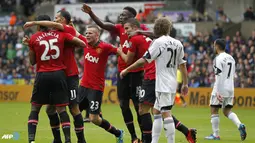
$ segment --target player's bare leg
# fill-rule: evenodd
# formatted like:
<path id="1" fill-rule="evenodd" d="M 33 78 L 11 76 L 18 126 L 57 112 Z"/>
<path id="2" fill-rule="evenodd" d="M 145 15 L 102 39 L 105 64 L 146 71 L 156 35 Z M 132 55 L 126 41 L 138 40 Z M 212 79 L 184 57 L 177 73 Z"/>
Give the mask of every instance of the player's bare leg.
<path id="1" fill-rule="evenodd" d="M 210 140 L 220 140 L 219 131 L 219 125 L 220 121 L 219 116 L 218 110 L 219 112 L 219 107 L 213 106 L 211 104 L 211 119 L 213 134 L 212 134 L 209 136 L 205 137 L 205 139 Z"/>
<path id="2" fill-rule="evenodd" d="M 38 118 L 40 110 L 42 106 L 40 105 L 33 105 L 32 103 L 31 107 L 31 111 L 28 119 L 28 137 L 29 143 L 33 143 L 35 140 L 36 131 L 38 122 Z"/>
<path id="3" fill-rule="evenodd" d="M 66 106 L 56 106 L 56 109 L 59 115 L 62 127 L 63 133 L 64 131 L 65 139 L 65 143 L 71 143 L 70 130 L 70 120 L 69 116 L 66 111 Z"/>
<path id="4" fill-rule="evenodd" d="M 78 141 L 78 143 L 86 143 L 86 141 L 84 135 L 84 128 L 83 119 L 80 111 L 79 106 L 78 104 L 72 104 L 68 106 L 70 107 L 69 108 L 74 120 L 75 131 Z"/>
<path id="5" fill-rule="evenodd" d="M 143 139 L 143 143 L 151 143 L 152 137 L 151 138 L 152 130 L 152 121 L 150 112 L 151 106 L 152 105 L 148 105 L 146 104 L 140 103 L 139 106 L 139 112 L 141 119 Z"/>
<path id="6" fill-rule="evenodd" d="M 223 112 L 226 117 L 231 120 L 232 120 L 232 121 L 237 127 L 240 133 L 241 139 L 242 141 L 246 139 L 247 134 L 246 132 L 246 128 L 244 124 L 242 124 L 237 115 L 233 112 L 232 113 L 232 109 L 231 111 L 232 107 L 225 106 L 227 107 L 223 108 Z"/>
<path id="7" fill-rule="evenodd" d="M 103 119 L 97 114 L 90 114 L 89 117 L 91 122 L 100 127 L 104 129 L 108 132 L 116 136 L 117 140 L 117 143 L 123 143 L 124 141 L 123 142 L 123 137 L 124 133 L 123 130 L 116 129 L 115 127 L 110 124 L 107 120 Z"/>

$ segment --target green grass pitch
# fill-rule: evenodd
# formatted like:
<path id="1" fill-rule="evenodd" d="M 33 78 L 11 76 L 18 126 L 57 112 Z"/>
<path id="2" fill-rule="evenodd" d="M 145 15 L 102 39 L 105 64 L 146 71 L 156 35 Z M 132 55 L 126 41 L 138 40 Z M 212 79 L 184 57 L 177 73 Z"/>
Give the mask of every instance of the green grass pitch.
<path id="1" fill-rule="evenodd" d="M 214 143 L 218 142 L 227 143 L 241 143 L 239 133 L 236 126 L 228 119 L 224 117 L 222 113 L 220 115 L 220 129 L 221 141 L 207 141 L 203 138 L 208 135 L 212 132 L 211 128 L 209 108 L 193 108 L 189 107 L 185 108 L 179 107 L 173 107 L 173 114 L 184 124 L 189 127 L 197 128 L 198 132 L 197 136 L 198 138 L 198 143 Z M 0 143 L 27 143 L 27 121 L 30 110 L 30 104 L 26 103 L 0 103 Z M 112 124 L 118 128 L 124 129 L 125 133 L 124 139 L 125 143 L 130 143 L 130 137 L 128 132 L 126 128 L 118 105 L 103 105 L 102 108 L 104 118 L 108 120 Z M 86 139 L 88 143 L 115 143 L 115 137 L 102 129 L 96 126 L 91 123 L 85 123 L 85 133 Z M 255 111 L 251 109 L 235 109 L 234 107 L 234 112 L 238 115 L 241 121 L 246 125 L 248 134 L 247 139 L 243 142 L 248 143 L 255 143 L 255 127 L 254 123 L 255 119 Z M 36 139 L 36 143 L 51 143 L 53 137 L 52 136 L 50 127 L 48 119 L 45 113 L 45 106 L 41 111 L 39 118 L 39 122 L 37 130 Z M 5 140 L 1 139 L 4 134 L 11 134 L 14 132 L 18 132 L 20 136 L 19 140 Z M 176 143 L 187 143 L 186 139 L 180 132 L 176 131 Z M 163 129 L 161 133 L 160 143 L 166 143 L 165 134 Z M 76 137 L 74 132 L 72 128 L 72 142 L 75 143 L 76 141 Z M 136 130 L 138 135 L 140 136 L 139 128 L 136 121 Z"/>

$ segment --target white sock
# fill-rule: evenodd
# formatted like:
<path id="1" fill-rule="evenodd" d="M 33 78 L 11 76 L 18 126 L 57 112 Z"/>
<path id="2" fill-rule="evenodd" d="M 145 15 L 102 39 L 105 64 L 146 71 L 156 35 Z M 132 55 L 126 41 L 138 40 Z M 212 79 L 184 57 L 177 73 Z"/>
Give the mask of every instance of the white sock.
<path id="1" fill-rule="evenodd" d="M 239 128 L 239 127 L 241 123 L 238 117 L 237 116 L 234 112 L 230 112 L 228 116 L 229 119 L 233 121 L 234 125 L 235 123 L 238 128 Z"/>
<path id="2" fill-rule="evenodd" d="M 152 130 L 152 142 L 150 143 L 158 143 L 161 132 L 163 126 L 163 122 L 161 114 L 157 115 L 154 115 L 154 118 Z"/>
<path id="3" fill-rule="evenodd" d="M 164 119 L 164 126 L 165 132 L 167 139 L 167 143 L 175 143 L 175 127 L 174 122 L 172 117 L 168 117 Z"/>
<path id="4" fill-rule="evenodd" d="M 219 122 L 220 124 L 219 114 L 212 114 L 211 117 L 211 121 L 212 125 L 213 135 L 217 137 L 218 135 L 219 137 Z"/>

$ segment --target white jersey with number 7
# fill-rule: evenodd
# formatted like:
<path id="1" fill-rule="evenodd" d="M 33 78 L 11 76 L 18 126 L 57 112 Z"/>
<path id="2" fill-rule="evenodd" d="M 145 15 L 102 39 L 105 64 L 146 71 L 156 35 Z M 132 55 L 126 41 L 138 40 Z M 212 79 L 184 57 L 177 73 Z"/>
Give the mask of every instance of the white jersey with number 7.
<path id="1" fill-rule="evenodd" d="M 230 97 L 234 96 L 233 91 L 234 93 L 234 82 L 235 66 L 235 62 L 234 58 L 230 55 L 224 52 L 216 56 L 216 57 L 214 60 L 214 64 L 215 80 L 214 89 L 213 87 L 212 95 L 216 95 L 216 93 L 219 93 L 221 96 L 226 97 Z"/>

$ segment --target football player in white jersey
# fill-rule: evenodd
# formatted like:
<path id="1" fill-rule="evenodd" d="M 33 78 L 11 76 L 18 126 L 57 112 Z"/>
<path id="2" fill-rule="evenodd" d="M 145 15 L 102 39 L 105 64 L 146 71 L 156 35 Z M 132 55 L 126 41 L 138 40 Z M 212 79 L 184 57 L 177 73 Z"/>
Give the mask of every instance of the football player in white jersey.
<path id="1" fill-rule="evenodd" d="M 205 139 L 212 140 L 220 140 L 219 131 L 219 116 L 218 112 L 221 107 L 223 108 L 223 112 L 226 117 L 233 121 L 233 122 L 237 127 L 240 132 L 241 140 L 245 140 L 247 134 L 246 132 L 245 125 L 241 123 L 239 119 L 235 113 L 231 111 L 232 107 L 233 107 L 234 91 L 234 83 L 235 65 L 235 61 L 233 57 L 225 52 L 225 41 L 222 39 L 217 39 L 214 43 L 214 48 L 215 52 L 217 55 L 215 59 L 214 60 L 215 82 L 212 93 L 210 101 L 211 111 L 211 120 L 213 133 L 209 136 L 205 137 Z"/>
<path id="2" fill-rule="evenodd" d="M 156 99 L 153 110 L 154 118 L 153 126 L 152 131 L 152 143 L 157 143 L 159 139 L 162 128 L 164 126 L 165 131 L 168 143 L 175 143 L 175 128 L 173 119 L 171 115 L 171 109 L 174 103 L 176 93 L 177 83 L 176 77 L 177 75 L 177 67 L 180 66 L 180 70 L 182 74 L 183 78 L 183 82 L 182 93 L 186 95 L 188 92 L 188 81 L 187 76 L 186 61 L 183 60 L 184 54 L 184 50 L 181 42 L 169 36 L 170 31 L 173 24 L 166 18 L 160 18 L 155 21 L 154 30 L 154 35 L 159 38 L 154 40 L 145 55 L 123 71 L 122 70 L 121 76 L 125 76 L 126 72 L 132 69 L 143 65 L 147 62 L 149 63 L 155 60 L 156 66 Z M 164 122 L 162 119 L 163 116 Z"/>

